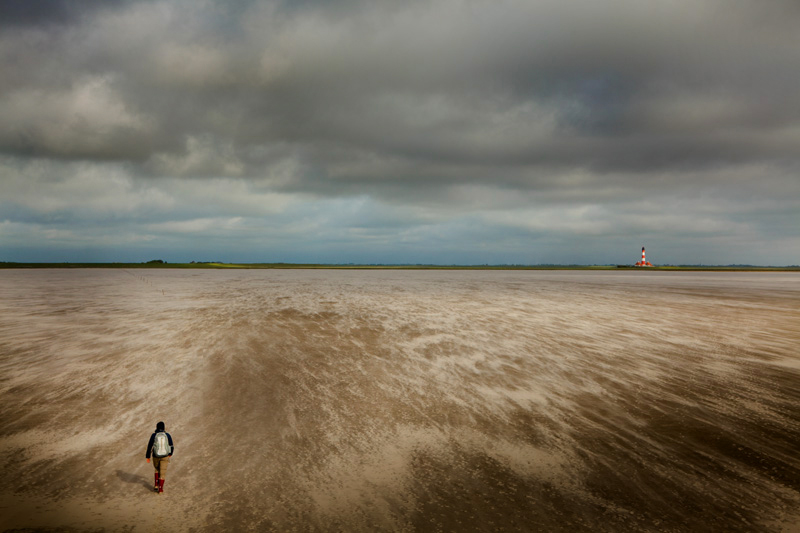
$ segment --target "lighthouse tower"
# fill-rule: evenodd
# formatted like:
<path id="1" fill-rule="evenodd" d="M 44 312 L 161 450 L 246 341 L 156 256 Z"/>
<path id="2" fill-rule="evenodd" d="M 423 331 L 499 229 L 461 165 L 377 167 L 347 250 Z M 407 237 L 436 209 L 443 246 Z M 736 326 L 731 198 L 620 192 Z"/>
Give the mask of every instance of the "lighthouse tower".
<path id="1" fill-rule="evenodd" d="M 637 262 L 634 266 L 641 267 L 651 267 L 653 266 L 650 262 L 646 261 L 645 254 L 645 247 L 642 247 L 642 254 L 641 261 Z"/>

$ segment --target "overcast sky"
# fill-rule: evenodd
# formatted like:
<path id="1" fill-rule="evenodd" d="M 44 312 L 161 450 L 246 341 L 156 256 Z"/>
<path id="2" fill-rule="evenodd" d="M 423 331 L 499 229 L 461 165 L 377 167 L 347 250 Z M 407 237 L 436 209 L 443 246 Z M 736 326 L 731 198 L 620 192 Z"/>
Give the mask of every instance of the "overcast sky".
<path id="1" fill-rule="evenodd" d="M 800 3 L 796 0 L 577 0 L 417 1 L 377 0 L 225 1 L 171 0 L 111 1 L 3 0 L 0 4 L 0 261 L 173 261 L 491 264 L 520 263 L 634 264 L 643 245 L 656 264 L 799 264 L 800 255 Z"/>

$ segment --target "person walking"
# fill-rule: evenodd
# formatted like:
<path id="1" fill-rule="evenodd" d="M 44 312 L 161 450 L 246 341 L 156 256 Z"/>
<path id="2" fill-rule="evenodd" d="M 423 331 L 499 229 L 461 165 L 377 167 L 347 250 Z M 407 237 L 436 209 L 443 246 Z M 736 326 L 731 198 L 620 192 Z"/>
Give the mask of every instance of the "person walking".
<path id="1" fill-rule="evenodd" d="M 174 447 L 173 440 L 170 434 L 165 431 L 165 425 L 163 421 L 157 423 L 156 430 L 150 437 L 146 452 L 146 460 L 150 464 L 151 453 L 153 458 L 153 465 L 155 469 L 154 480 L 154 492 L 163 493 L 166 472 L 169 460 L 174 451 Z"/>

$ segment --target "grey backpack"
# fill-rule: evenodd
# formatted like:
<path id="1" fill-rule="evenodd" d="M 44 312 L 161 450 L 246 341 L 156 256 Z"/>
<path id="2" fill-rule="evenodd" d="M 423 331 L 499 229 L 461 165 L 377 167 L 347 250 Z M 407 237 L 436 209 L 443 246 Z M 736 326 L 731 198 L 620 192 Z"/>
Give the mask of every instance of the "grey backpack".
<path id="1" fill-rule="evenodd" d="M 170 454 L 171 450 L 168 437 L 165 432 L 157 432 L 154 439 L 153 449 L 153 453 L 155 457 L 162 458 L 167 456 Z"/>

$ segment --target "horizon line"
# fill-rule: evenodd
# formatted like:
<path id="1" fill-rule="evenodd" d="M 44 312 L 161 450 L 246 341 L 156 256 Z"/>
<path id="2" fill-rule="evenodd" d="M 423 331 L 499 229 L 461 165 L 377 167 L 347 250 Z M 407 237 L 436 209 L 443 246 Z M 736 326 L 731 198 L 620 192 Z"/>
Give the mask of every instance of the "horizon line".
<path id="1" fill-rule="evenodd" d="M 666 263 L 643 267 L 632 264 L 592 263 L 427 263 L 357 263 L 353 262 L 341 263 L 263 262 L 192 261 L 188 262 L 170 262 L 162 260 L 151 260 L 138 262 L 116 261 L 64 261 L 60 262 L 48 261 L 0 261 L 0 267 L 56 268 L 79 267 L 93 268 L 107 266 L 186 268 L 236 268 L 237 266 L 255 268 L 358 268 L 495 268 L 522 269 L 593 268 L 646 270 L 651 269 L 689 268 L 750 269 L 800 269 L 800 265 L 759 265 L 739 263 L 724 264 L 691 264 L 687 263 L 677 264 Z"/>

